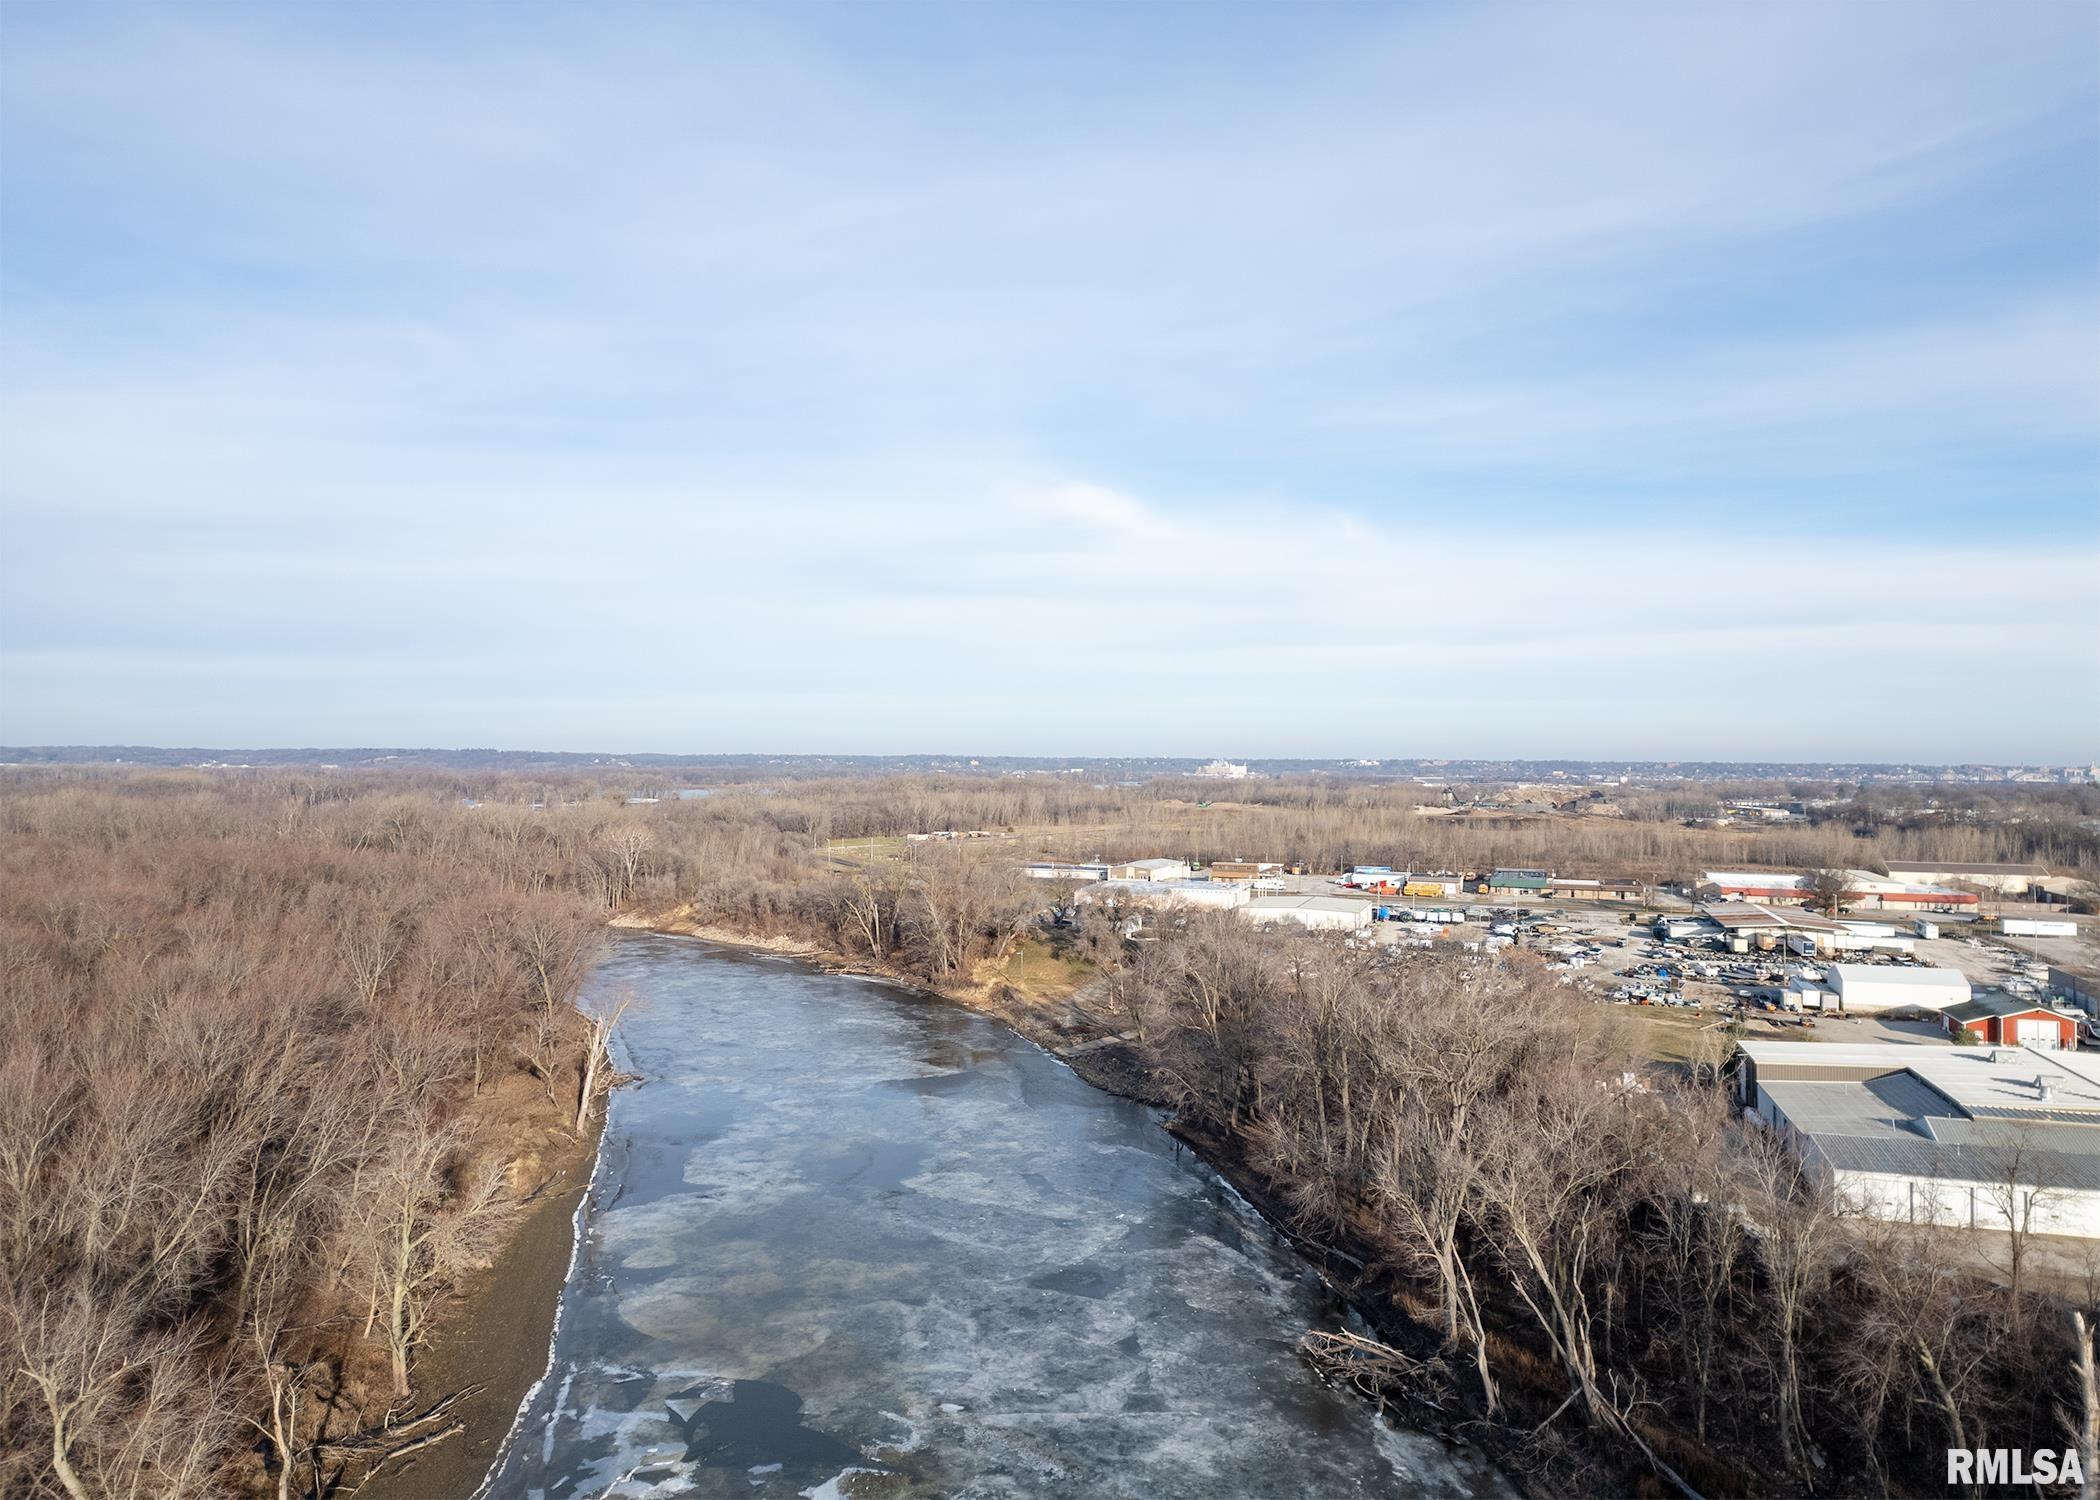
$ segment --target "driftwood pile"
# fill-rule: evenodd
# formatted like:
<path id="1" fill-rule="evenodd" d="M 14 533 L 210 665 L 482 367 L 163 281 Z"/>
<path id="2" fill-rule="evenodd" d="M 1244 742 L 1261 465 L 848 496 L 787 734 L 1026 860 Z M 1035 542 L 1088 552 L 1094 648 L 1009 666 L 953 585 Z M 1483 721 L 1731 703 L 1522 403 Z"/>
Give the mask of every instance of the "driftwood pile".
<path id="1" fill-rule="evenodd" d="M 1362 1395 L 1379 1403 L 1381 1411 L 1389 1398 L 1401 1392 L 1441 1412 L 1444 1405 L 1430 1393 L 1442 1387 L 1444 1371 L 1440 1361 L 1421 1361 L 1394 1347 L 1352 1332 L 1317 1330 L 1306 1332 L 1297 1346 L 1302 1357 L 1327 1380 L 1347 1384 Z"/>

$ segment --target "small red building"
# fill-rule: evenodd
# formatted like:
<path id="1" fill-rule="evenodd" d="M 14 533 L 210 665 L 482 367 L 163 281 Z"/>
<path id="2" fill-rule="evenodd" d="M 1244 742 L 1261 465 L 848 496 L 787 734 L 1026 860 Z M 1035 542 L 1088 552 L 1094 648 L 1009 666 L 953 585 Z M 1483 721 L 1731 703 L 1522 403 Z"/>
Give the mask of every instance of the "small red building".
<path id="1" fill-rule="evenodd" d="M 1982 1044 L 2004 1046 L 2025 1045 L 2047 1050 L 2074 1050 L 2077 1044 L 2078 1017 L 2008 995 L 1981 996 L 1943 1010 L 1943 1022 L 1951 1036 L 1966 1031 Z"/>

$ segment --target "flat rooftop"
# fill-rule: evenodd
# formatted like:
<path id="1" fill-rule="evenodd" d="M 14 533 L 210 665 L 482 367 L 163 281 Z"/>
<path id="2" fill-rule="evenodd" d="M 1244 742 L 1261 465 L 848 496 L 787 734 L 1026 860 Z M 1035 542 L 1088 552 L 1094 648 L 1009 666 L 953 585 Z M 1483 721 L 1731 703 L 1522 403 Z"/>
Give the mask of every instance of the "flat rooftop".
<path id="1" fill-rule="evenodd" d="M 1963 875 L 2016 876 L 2045 877 L 2050 873 L 2048 867 L 2037 863 L 2011 863 L 1932 861 L 1888 861 L 1891 878 L 1922 875 L 1958 876 Z"/>
<path id="2" fill-rule="evenodd" d="M 1958 969 L 1942 967 L 1833 963 L 1826 966 L 1826 978 L 1861 984 L 1885 983 L 1918 988 L 1940 988 L 1957 981 L 1965 986 L 1971 984 L 1966 975 Z"/>
<path id="3" fill-rule="evenodd" d="M 1856 1085 L 1888 1073 L 1906 1073 L 1968 1116 L 2047 1122 L 2100 1124 L 2100 1055 L 2019 1047 L 1922 1047 L 1890 1043 L 1811 1043 L 1744 1040 L 1737 1047 L 1755 1066 L 1760 1087 L 1798 1081 Z M 2044 1102 L 2035 1084 L 2038 1077 L 2049 1079 L 2050 1097 Z"/>
<path id="4" fill-rule="evenodd" d="M 1779 910 L 1755 903 L 1738 901 L 1707 902 L 1699 908 L 1703 914 L 1730 932 L 1780 928 L 1805 931 L 1836 932 L 1849 930 L 1841 923 L 1828 917 L 1802 910 Z"/>
<path id="5" fill-rule="evenodd" d="M 1270 896 L 1255 898 L 1245 904 L 1247 909 L 1257 911 L 1301 910 L 1355 914 L 1365 911 L 1371 903 L 1365 900 L 1331 896 L 1309 895 L 1305 896 Z"/>
<path id="6" fill-rule="evenodd" d="M 1809 1135 L 1825 1161 L 1836 1170 L 1966 1182 L 2020 1181 L 2083 1191 L 2100 1191 L 2100 1122 L 2076 1123 L 1972 1116 L 1911 1073 L 1905 1071 L 1859 1081 L 1775 1080 L 1762 1088 L 1794 1127 Z"/>

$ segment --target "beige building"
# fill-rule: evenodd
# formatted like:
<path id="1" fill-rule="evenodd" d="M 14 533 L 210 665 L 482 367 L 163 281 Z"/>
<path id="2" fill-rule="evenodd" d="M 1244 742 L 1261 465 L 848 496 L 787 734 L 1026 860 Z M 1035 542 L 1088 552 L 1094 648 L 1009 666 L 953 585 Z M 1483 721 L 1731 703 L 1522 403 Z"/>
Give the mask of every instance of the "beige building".
<path id="1" fill-rule="evenodd" d="M 1193 875 L 1193 869 L 1186 861 L 1164 858 L 1149 858 L 1109 866 L 1109 878 L 1119 880 L 1156 880 L 1160 881 L 1187 880 Z"/>
<path id="2" fill-rule="evenodd" d="M 1271 896 L 1252 899 L 1239 909 L 1246 919 L 1264 925 L 1289 924 L 1313 929 L 1353 931 L 1368 927 L 1373 919 L 1373 905 L 1367 901 L 1321 896 Z"/>

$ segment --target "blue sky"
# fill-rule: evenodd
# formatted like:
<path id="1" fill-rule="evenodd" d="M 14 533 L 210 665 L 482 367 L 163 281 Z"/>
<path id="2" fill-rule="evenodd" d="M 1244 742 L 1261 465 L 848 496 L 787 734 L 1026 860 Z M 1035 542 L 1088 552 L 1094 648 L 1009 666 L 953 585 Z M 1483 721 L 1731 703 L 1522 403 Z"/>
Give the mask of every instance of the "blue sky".
<path id="1" fill-rule="evenodd" d="M 61 6 L 16 0 L 0 54 L 0 743 L 467 744 L 589 749 L 2086 760 L 2100 754 L 2100 12 L 2087 4 L 1627 6 L 772 5 Z"/>

